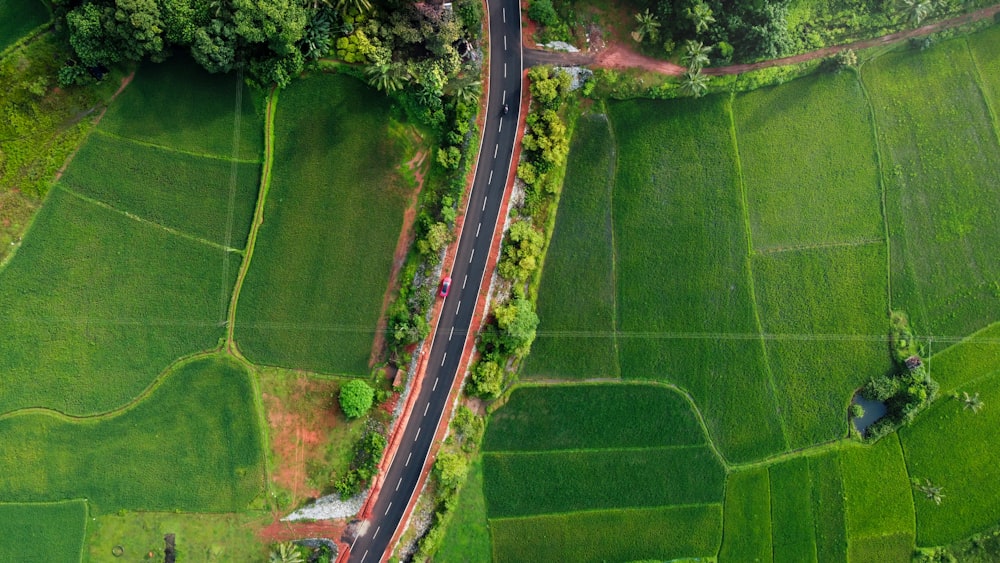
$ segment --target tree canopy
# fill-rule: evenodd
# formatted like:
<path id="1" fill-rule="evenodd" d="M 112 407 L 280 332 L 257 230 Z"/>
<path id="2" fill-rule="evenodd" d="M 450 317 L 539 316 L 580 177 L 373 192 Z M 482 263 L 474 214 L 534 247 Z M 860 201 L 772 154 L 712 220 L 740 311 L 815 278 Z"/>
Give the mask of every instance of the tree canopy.
<path id="1" fill-rule="evenodd" d="M 357 418 L 365 414 L 372 406 L 374 400 L 375 390 L 365 382 L 360 380 L 353 380 L 341 386 L 339 397 L 339 402 L 342 410 L 347 417 L 351 419 Z"/>

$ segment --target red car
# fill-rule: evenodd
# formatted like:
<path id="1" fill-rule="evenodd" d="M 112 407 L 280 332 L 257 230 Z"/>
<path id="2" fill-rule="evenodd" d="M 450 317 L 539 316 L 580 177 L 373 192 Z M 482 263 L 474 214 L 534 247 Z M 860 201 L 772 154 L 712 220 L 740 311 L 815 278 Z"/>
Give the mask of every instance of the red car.
<path id="1" fill-rule="evenodd" d="M 447 297 L 450 289 L 451 283 L 451 277 L 446 277 L 442 280 L 439 295 L 441 297 Z"/>

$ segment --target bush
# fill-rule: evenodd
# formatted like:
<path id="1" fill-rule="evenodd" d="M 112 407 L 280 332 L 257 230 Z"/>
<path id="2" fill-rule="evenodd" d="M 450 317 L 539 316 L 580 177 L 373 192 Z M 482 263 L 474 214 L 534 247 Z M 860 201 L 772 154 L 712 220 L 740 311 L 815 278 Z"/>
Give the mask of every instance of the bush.
<path id="1" fill-rule="evenodd" d="M 551 0 L 532 0 L 528 12 L 528 16 L 534 21 L 544 26 L 553 26 L 559 24 L 559 18 L 552 4 Z"/>
<path id="2" fill-rule="evenodd" d="M 862 406 L 858 404 L 852 404 L 849 408 L 849 415 L 853 418 L 860 418 L 864 416 L 865 412 Z"/>
<path id="3" fill-rule="evenodd" d="M 374 400 L 375 390 L 365 382 L 360 380 L 353 380 L 342 386 L 339 395 L 339 402 L 342 410 L 349 419 L 357 418 L 365 414 L 371 407 Z"/>

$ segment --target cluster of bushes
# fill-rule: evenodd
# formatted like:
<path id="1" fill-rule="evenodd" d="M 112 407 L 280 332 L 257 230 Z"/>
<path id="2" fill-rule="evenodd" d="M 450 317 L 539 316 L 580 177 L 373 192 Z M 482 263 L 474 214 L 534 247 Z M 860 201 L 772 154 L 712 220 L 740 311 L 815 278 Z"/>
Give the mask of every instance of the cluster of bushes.
<path id="1" fill-rule="evenodd" d="M 333 488 L 344 500 L 359 493 L 366 488 L 370 480 L 375 474 L 379 463 L 387 445 L 385 434 L 386 429 L 382 423 L 370 418 L 362 436 L 354 445 L 354 454 L 349 471 L 334 482 Z"/>
<path id="2" fill-rule="evenodd" d="M 527 128 L 522 143 L 522 154 L 517 173 L 525 188 L 525 196 L 520 208 L 512 211 L 516 217 L 509 226 L 497 267 L 497 274 L 511 285 L 509 293 L 498 297 L 498 301 L 477 339 L 478 360 L 471 368 L 466 390 L 468 394 L 487 399 L 497 398 L 504 388 L 506 367 L 510 361 L 517 361 L 527 355 L 534 340 L 539 321 L 533 300 L 527 295 L 526 288 L 537 274 L 544 253 L 550 208 L 559 192 L 563 170 L 569 147 L 569 136 L 567 126 L 557 111 L 567 98 L 572 78 L 566 73 L 553 71 L 547 67 L 535 67 L 529 71 L 530 89 L 534 105 L 526 118 Z"/>
<path id="3" fill-rule="evenodd" d="M 931 378 L 919 356 L 919 347 L 909 325 L 905 314 L 901 312 L 894 312 L 891 318 L 892 326 L 889 339 L 891 355 L 894 361 L 894 369 L 888 373 L 871 378 L 862 389 L 862 395 L 868 399 L 885 403 L 887 410 L 887 414 L 868 428 L 866 438 L 875 441 L 897 429 L 901 425 L 908 424 L 936 397 L 939 387 L 936 381 Z M 908 366 L 907 361 L 913 362 Z"/>
<path id="4" fill-rule="evenodd" d="M 571 2 L 565 1 L 560 3 L 558 11 L 552 0 L 531 0 L 528 11 L 528 17 L 541 26 L 535 38 L 538 42 L 543 44 L 555 41 L 570 42 L 573 37 L 573 31 L 577 21 Z"/>
<path id="5" fill-rule="evenodd" d="M 435 510 L 431 526 L 420 540 L 413 560 L 418 561 L 428 560 L 439 548 L 449 521 L 457 504 L 458 494 L 465 482 L 468 471 L 469 455 L 477 450 L 485 429 L 485 420 L 475 415 L 467 406 L 461 405 L 455 411 L 451 424 L 451 431 L 436 459 L 432 471 Z"/>

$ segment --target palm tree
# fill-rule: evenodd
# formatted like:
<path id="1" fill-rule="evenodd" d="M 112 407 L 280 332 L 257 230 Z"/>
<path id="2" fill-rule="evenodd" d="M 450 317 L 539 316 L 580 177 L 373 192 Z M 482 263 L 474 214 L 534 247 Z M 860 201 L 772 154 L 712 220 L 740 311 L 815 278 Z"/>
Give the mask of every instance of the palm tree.
<path id="1" fill-rule="evenodd" d="M 683 75 L 681 85 L 681 91 L 694 97 L 700 97 L 707 91 L 709 78 L 708 76 L 702 73 L 701 69 L 686 71 Z"/>
<path id="2" fill-rule="evenodd" d="M 685 9 L 685 16 L 694 23 L 696 33 L 701 33 L 707 30 L 711 24 L 716 22 L 711 8 L 705 3 L 700 1 L 696 1 L 689 7 Z"/>
<path id="3" fill-rule="evenodd" d="M 638 23 L 638 27 L 631 34 L 633 38 L 640 43 L 647 37 L 654 42 L 657 40 L 660 26 L 661 25 L 650 11 L 647 8 L 644 12 L 635 14 L 635 18 Z"/>
<path id="4" fill-rule="evenodd" d="M 971 396 L 967 392 L 963 392 L 964 409 L 972 410 L 974 413 L 978 413 L 984 406 L 983 402 L 980 398 L 978 392 Z"/>
<path id="5" fill-rule="evenodd" d="M 269 563 L 306 563 L 293 542 L 284 542 L 275 545 L 270 554 Z"/>
<path id="6" fill-rule="evenodd" d="M 711 47 L 703 45 L 703 43 L 699 41 L 688 40 L 685 45 L 685 51 L 680 60 L 691 70 L 696 71 L 701 69 L 709 63 L 708 53 L 711 51 Z"/>
<path id="7" fill-rule="evenodd" d="M 367 67 L 365 71 L 370 85 L 381 91 L 388 93 L 395 92 L 401 89 L 403 85 L 403 75 L 402 68 L 397 64 L 390 63 L 388 64 L 382 63 Z"/>
<path id="8" fill-rule="evenodd" d="M 902 0 L 899 10 L 900 14 L 913 26 L 919 26 L 924 19 L 930 15 L 934 7 L 933 0 Z"/>
<path id="9" fill-rule="evenodd" d="M 358 14 L 364 15 L 372 10 L 372 6 L 369 0 L 336 0 L 335 7 L 342 15 L 347 15 L 353 11 Z"/>
<path id="10" fill-rule="evenodd" d="M 926 498 L 935 502 L 935 504 L 940 505 L 942 500 L 945 496 L 943 493 L 943 487 L 933 485 L 930 480 L 925 478 L 923 484 L 919 484 L 919 479 L 914 479 L 914 484 L 919 491 L 924 494 Z"/>
<path id="11" fill-rule="evenodd" d="M 476 80 L 472 81 L 464 80 L 455 81 L 453 95 L 457 102 L 466 104 L 474 102 L 475 100 L 481 92 L 482 81 Z"/>

